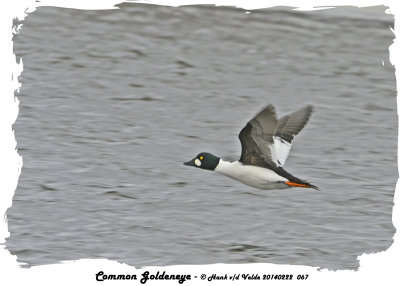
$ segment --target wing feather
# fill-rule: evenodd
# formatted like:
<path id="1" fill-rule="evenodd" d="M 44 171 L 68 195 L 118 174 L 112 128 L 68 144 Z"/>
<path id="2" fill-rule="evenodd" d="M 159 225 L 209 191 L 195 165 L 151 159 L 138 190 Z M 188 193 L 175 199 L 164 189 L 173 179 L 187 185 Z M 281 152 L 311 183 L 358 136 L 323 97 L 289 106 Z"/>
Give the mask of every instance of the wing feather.
<path id="1" fill-rule="evenodd" d="M 282 167 L 286 160 L 290 151 L 292 142 L 294 138 L 304 127 L 308 121 L 314 107 L 310 105 L 277 120 L 274 106 L 270 104 L 263 109 L 252 119 L 246 125 L 239 134 L 239 138 L 242 148 L 241 156 L 239 161 L 246 165 L 252 165 L 271 168 Z"/>
<path id="2" fill-rule="evenodd" d="M 294 138 L 304 127 L 308 121 L 314 108 L 310 105 L 309 105 L 289 115 L 282 117 L 278 122 L 278 126 L 275 135 L 276 136 L 286 141 L 287 142 L 291 143 Z"/>
<path id="3" fill-rule="evenodd" d="M 280 167 L 284 165 L 289 154 L 294 137 L 302 130 L 308 121 L 314 108 L 310 105 L 309 105 L 301 109 L 283 117 L 279 119 L 277 129 L 274 138 L 274 142 L 271 153 L 273 161 Z"/>
<path id="4" fill-rule="evenodd" d="M 245 164 L 263 167 L 270 167 L 276 164 L 272 160 L 271 150 L 269 146 L 274 143 L 273 138 L 276 130 L 278 122 L 277 120 L 274 106 L 270 104 L 262 110 L 252 119 L 248 123 L 240 132 L 239 137 L 242 147 L 242 153 L 239 161 Z"/>

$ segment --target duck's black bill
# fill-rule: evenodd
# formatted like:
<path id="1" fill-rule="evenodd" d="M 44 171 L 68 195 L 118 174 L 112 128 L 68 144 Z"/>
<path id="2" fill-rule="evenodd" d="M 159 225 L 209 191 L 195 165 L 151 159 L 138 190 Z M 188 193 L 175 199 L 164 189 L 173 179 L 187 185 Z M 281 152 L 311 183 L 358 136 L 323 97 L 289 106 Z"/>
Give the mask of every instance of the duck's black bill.
<path id="1" fill-rule="evenodd" d="M 196 160 L 194 159 L 190 160 L 192 161 L 185 162 L 182 164 L 189 166 L 196 166 L 194 162 Z"/>

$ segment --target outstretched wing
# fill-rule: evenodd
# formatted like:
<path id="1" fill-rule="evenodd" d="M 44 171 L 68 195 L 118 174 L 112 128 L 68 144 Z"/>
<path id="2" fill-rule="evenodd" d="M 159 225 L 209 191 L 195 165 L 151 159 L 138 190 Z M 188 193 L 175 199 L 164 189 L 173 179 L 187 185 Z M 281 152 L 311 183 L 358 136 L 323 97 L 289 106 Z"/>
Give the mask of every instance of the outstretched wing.
<path id="1" fill-rule="evenodd" d="M 273 162 L 271 148 L 274 143 L 274 139 L 273 138 L 276 132 L 278 123 L 276 116 L 274 105 L 268 105 L 252 119 L 247 124 L 241 131 L 239 134 L 239 138 L 242 148 L 242 152 L 239 161 L 246 165 L 253 165 L 263 167 L 273 167 L 277 164 Z"/>
<path id="2" fill-rule="evenodd" d="M 281 167 L 284 165 L 291 148 L 292 142 L 294 138 L 304 127 L 308 121 L 310 117 L 313 110 L 313 106 L 309 105 L 289 115 L 283 117 L 279 119 L 277 128 L 275 134 L 273 138 L 274 142 L 272 146 L 271 154 L 272 160 L 277 166 Z"/>

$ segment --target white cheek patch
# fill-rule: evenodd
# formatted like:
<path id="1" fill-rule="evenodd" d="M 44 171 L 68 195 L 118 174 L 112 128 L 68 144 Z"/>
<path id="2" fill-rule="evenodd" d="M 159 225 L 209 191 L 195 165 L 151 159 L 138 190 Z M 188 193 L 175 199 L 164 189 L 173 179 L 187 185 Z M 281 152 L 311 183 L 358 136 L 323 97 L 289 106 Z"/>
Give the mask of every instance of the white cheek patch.
<path id="1" fill-rule="evenodd" d="M 195 159 L 195 161 L 194 162 L 196 166 L 200 167 L 201 165 L 201 161 L 199 159 Z"/>

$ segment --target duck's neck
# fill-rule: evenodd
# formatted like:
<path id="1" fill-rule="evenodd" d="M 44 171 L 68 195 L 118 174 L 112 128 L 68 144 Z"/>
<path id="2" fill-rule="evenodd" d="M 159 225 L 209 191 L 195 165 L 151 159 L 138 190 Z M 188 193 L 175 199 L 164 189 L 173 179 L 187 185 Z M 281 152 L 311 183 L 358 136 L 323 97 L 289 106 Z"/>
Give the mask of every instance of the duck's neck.
<path id="1" fill-rule="evenodd" d="M 230 171 L 232 168 L 238 161 L 233 162 L 225 161 L 222 159 L 220 159 L 218 164 L 214 171 L 216 171 L 220 173 L 226 174 L 230 173 Z"/>

